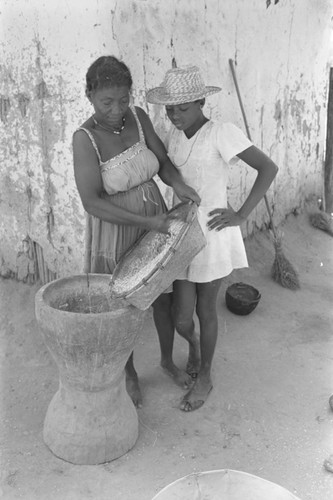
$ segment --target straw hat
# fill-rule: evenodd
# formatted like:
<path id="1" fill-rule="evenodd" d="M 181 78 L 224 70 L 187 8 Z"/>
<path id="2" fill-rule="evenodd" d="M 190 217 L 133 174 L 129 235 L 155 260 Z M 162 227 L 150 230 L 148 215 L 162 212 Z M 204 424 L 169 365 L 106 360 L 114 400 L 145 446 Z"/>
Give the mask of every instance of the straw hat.
<path id="1" fill-rule="evenodd" d="M 175 68 L 168 70 L 162 83 L 161 86 L 149 90 L 146 94 L 147 101 L 154 104 L 171 105 L 175 105 L 194 101 L 215 93 L 221 91 L 221 87 L 209 86 L 205 86 L 202 76 L 198 67 L 196 66 L 190 66 L 182 68 Z"/>

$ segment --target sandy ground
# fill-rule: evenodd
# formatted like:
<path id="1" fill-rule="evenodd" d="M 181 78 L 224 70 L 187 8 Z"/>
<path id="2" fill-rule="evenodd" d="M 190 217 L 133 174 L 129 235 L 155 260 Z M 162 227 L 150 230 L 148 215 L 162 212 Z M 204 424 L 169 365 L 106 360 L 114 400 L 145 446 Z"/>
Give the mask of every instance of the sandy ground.
<path id="1" fill-rule="evenodd" d="M 214 388 L 206 404 L 199 410 L 190 414 L 183 413 L 177 407 L 183 393 L 159 367 L 159 347 L 151 316 L 147 320 L 145 330 L 135 349 L 135 362 L 140 375 L 145 405 L 138 411 L 140 431 L 137 443 L 128 454 L 112 462 L 96 466 L 79 466 L 67 463 L 55 457 L 42 442 L 42 428 L 46 409 L 58 385 L 58 373 L 38 331 L 34 315 L 34 296 L 38 288 L 7 280 L 0 281 L 1 313 L 1 399 L 2 405 L 1 436 L 2 466 L 1 499 L 50 500 L 149 500 L 167 484 L 189 473 L 217 469 L 234 469 L 251 473 L 279 484 L 303 500 L 333 500 L 333 474 L 324 469 L 323 462 L 333 451 L 333 412 L 329 410 L 328 399 L 333 391 L 333 339 L 332 335 L 333 263 L 333 238 L 309 225 L 306 215 L 289 216 L 284 226 L 283 251 L 300 274 L 301 289 L 296 292 L 285 289 L 271 279 L 270 270 L 274 256 L 274 249 L 267 233 L 262 232 L 246 241 L 251 268 L 235 272 L 225 281 L 219 296 L 219 337 L 214 361 L 213 376 Z M 260 290 L 262 297 L 257 309 L 248 316 L 235 316 L 225 308 L 224 295 L 226 287 L 235 280 L 251 283 Z M 175 347 L 175 359 L 179 365 L 186 365 L 186 345 L 178 336 Z"/>

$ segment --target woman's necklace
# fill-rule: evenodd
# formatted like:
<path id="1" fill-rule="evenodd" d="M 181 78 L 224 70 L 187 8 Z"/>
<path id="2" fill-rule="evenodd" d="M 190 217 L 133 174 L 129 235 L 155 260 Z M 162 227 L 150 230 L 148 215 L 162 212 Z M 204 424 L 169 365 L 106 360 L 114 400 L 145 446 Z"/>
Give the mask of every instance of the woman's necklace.
<path id="1" fill-rule="evenodd" d="M 100 123 L 93 117 L 92 117 L 94 124 L 109 132 L 111 132 L 117 135 L 121 135 L 120 134 L 123 130 L 125 126 L 125 117 L 122 118 L 122 124 L 120 128 L 121 129 L 115 130 L 117 129 L 111 129 L 104 126 Z"/>
<path id="2" fill-rule="evenodd" d="M 189 152 L 186 159 L 185 160 L 182 164 L 177 164 L 177 167 L 181 167 L 185 165 L 189 159 L 190 157 L 195 144 L 199 136 L 200 135 L 204 124 L 208 122 L 204 122 L 204 123 L 200 128 L 198 131 L 197 135 L 196 135 L 195 139 L 192 144 Z"/>

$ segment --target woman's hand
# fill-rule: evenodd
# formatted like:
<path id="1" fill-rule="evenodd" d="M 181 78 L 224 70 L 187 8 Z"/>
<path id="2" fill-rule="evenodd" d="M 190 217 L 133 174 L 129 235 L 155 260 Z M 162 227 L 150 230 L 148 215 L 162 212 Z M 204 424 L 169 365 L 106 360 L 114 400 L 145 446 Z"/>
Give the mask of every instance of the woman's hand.
<path id="1" fill-rule="evenodd" d="M 172 186 L 175 193 L 179 200 L 183 202 L 187 202 L 192 201 L 198 205 L 200 205 L 201 199 L 197 192 L 191 187 L 184 183 L 185 182 L 179 181 L 181 182 L 175 182 Z"/>
<path id="2" fill-rule="evenodd" d="M 166 214 L 162 214 L 160 215 L 153 216 L 151 217 L 147 217 L 147 229 L 150 230 L 160 232 L 165 234 L 169 234 L 170 228 L 171 220 L 175 218 L 171 216 Z"/>
<path id="3" fill-rule="evenodd" d="M 230 207 L 226 208 L 217 208 L 211 211 L 208 215 L 212 217 L 207 224 L 209 230 L 213 230 L 220 231 L 226 227 L 237 226 L 241 225 L 245 219 L 242 217 Z"/>

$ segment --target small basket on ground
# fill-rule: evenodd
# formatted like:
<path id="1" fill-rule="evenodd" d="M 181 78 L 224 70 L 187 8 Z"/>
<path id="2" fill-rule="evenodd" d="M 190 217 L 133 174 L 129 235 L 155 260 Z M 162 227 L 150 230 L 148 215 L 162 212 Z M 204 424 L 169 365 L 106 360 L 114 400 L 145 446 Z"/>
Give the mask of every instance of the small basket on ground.
<path id="1" fill-rule="evenodd" d="M 228 287 L 226 291 L 225 298 L 226 304 L 228 309 L 235 314 L 240 315 L 246 315 L 251 313 L 255 309 L 258 304 L 261 297 L 260 293 L 257 289 L 250 285 L 246 284 L 242 282 L 238 282 L 233 284 Z"/>
<path id="2" fill-rule="evenodd" d="M 166 291 L 183 270 L 187 268 L 192 260 L 206 245 L 206 241 L 197 218 L 197 206 L 193 203 L 180 203 L 168 212 L 174 217 L 170 226 L 170 233 L 166 234 L 154 231 L 150 231 L 144 234 L 123 256 L 116 267 L 110 281 L 110 293 L 112 298 L 123 298 L 139 309 L 144 310 L 148 308 L 160 294 Z"/>

